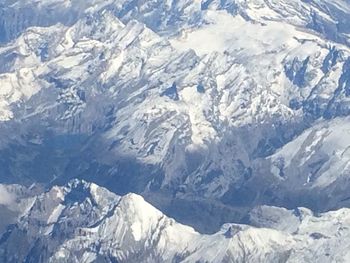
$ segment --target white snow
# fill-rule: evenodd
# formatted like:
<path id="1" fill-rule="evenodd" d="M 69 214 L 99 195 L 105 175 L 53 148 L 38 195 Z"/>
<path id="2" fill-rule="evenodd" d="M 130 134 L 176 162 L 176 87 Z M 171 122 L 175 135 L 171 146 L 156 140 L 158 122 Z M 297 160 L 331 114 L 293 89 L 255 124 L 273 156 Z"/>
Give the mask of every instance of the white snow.
<path id="1" fill-rule="evenodd" d="M 113 255 L 119 261 L 128 261 L 135 255 L 142 256 L 145 263 L 157 260 L 164 262 L 173 262 L 176 256 L 181 256 L 184 262 L 208 261 L 213 263 L 217 263 L 229 260 L 236 262 L 300 262 L 304 260 L 311 262 L 315 260 L 322 263 L 328 262 L 328 257 L 335 258 L 340 262 L 346 262 L 349 246 L 344 240 L 350 239 L 350 209 L 343 209 L 325 213 L 315 216 L 310 210 L 303 208 L 298 208 L 299 213 L 282 208 L 265 206 L 256 208 L 251 214 L 250 219 L 256 227 L 234 224 L 225 224 L 220 231 L 211 235 L 200 234 L 190 227 L 182 225 L 171 219 L 149 204 L 140 196 L 133 194 L 119 197 L 96 185 L 83 182 L 76 181 L 71 186 L 62 188 L 71 191 L 76 191 L 75 187 L 81 183 L 95 193 L 104 193 L 93 208 L 94 216 L 82 217 L 89 206 L 94 204 L 85 202 L 69 204 L 69 210 L 74 211 L 75 217 L 71 218 L 64 216 L 58 221 L 59 216 L 64 208 L 61 204 L 53 208 L 53 212 L 48 214 L 38 206 L 32 206 L 30 213 L 24 213 L 18 224 L 24 229 L 30 229 L 32 223 L 36 221 L 31 217 L 48 219 L 38 226 L 38 233 L 50 234 L 56 224 L 61 224 L 61 231 L 67 231 L 71 233 L 61 244 L 51 243 L 53 254 L 50 258 L 49 263 L 69 257 L 74 262 L 94 262 L 98 255 Z M 57 192 L 57 188 L 34 198 L 48 204 L 57 201 L 55 196 L 49 193 Z M 109 212 L 106 217 L 103 204 L 107 204 Z M 120 203 L 112 201 L 121 199 Z M 67 224 L 68 219 L 72 224 Z M 76 256 L 71 257 L 72 253 Z"/>
<path id="2" fill-rule="evenodd" d="M 16 195 L 13 193 L 9 192 L 7 188 L 3 185 L 0 184 L 0 205 L 4 205 L 9 206 L 13 205 L 13 204 L 16 200 Z"/>
<path id="3" fill-rule="evenodd" d="M 241 175 L 234 175 L 232 161 L 241 156 L 250 162 L 247 149 L 239 144 L 219 148 L 220 141 L 225 142 L 226 135 L 243 127 L 259 127 L 272 122 L 289 125 L 298 124 L 303 118 L 303 111 L 289 108 L 290 100 L 322 99 L 329 102 L 335 94 L 344 62 L 349 54 L 349 48 L 326 39 L 322 34 L 305 29 L 313 11 L 328 21 L 335 22 L 333 15 L 325 9 L 333 6 L 349 12 L 349 4 L 339 0 L 329 1 L 320 0 L 320 7 L 308 1 L 288 0 L 236 0 L 238 15 L 222 10 L 225 1 L 213 0 L 207 11 L 200 10 L 200 0 L 162 1 L 139 1 L 138 6 L 121 18 L 125 25 L 116 17 L 127 1 L 71 1 L 57 0 L 41 1 L 27 0 L 14 2 L 12 7 L 25 11 L 29 5 L 41 24 L 42 12 L 52 11 L 55 24 L 49 27 L 29 27 L 20 37 L 0 48 L 0 56 L 14 55 L 14 60 L 1 67 L 0 82 L 0 121 L 9 121 L 22 112 L 13 112 L 16 106 L 25 105 L 35 95 L 43 92 L 31 111 L 18 118 L 18 122 L 30 120 L 35 115 L 59 120 L 70 128 L 91 131 L 92 124 L 101 122 L 105 116 L 104 99 L 112 109 L 108 131 L 100 136 L 112 147 L 99 155 L 112 163 L 121 156 L 160 166 L 166 171 L 163 186 L 173 185 L 187 168 L 185 153 L 202 152 L 204 161 L 224 169 L 223 174 L 208 183 L 198 186 L 198 174 L 190 174 L 186 180 L 190 188 L 203 189 L 203 197 L 220 198 Z M 131 194 L 121 198 L 94 185 L 89 185 L 92 199 L 83 204 L 73 204 L 67 211 L 82 210 L 97 203 L 92 217 L 83 218 L 90 222 L 57 250 L 57 258 L 65 258 L 70 250 L 92 248 L 100 241 L 102 251 L 125 257 L 133 254 L 140 244 L 162 256 L 163 262 L 170 262 L 176 253 L 184 253 L 188 262 L 199 260 L 221 261 L 228 256 L 239 262 L 246 256 L 254 262 L 275 262 L 274 252 L 291 253 L 291 262 L 301 262 L 304 255 L 318 262 L 329 262 L 324 258 L 329 248 L 335 248 L 338 262 L 348 256 L 347 247 L 339 242 L 348 236 L 336 224 L 349 225 L 347 210 L 327 214 L 316 217 L 308 213 L 300 222 L 291 219 L 291 212 L 271 212 L 272 219 L 293 221 L 293 233 L 284 223 L 267 229 L 236 225 L 227 225 L 215 235 L 203 235 L 168 218 L 138 196 Z M 269 158 L 273 164 L 283 159 L 286 178 L 306 187 L 327 187 L 338 180 L 347 178 L 350 170 L 350 127 L 348 118 L 340 118 L 332 121 L 320 120 Z M 286 75 L 286 67 L 296 60 L 301 61 L 310 58 L 305 74 L 307 81 L 304 87 L 297 87 Z M 320 69 L 331 45 L 341 51 L 341 58 L 327 75 Z M 46 233 L 51 231 L 65 209 L 64 205 L 60 204 L 43 216 L 48 225 Z M 0 187 L 0 204 L 10 204 L 16 200 L 12 194 Z M 63 26 L 66 10 L 74 10 L 77 21 L 71 25 Z M 25 16 L 17 14 L 6 18 L 11 23 L 26 26 Z M 161 20 L 152 32 L 145 24 L 155 13 Z M 81 253 L 80 261 L 95 261 L 93 250 Z M 163 94 L 172 85 L 176 86 L 178 100 Z M 328 237 L 317 242 L 310 236 L 310 231 L 321 232 Z M 57 191 L 50 197 L 60 202 L 64 199 L 64 192 Z M 39 52 L 48 43 L 48 55 L 42 62 Z M 266 130 L 256 132 L 252 141 L 264 139 Z M 58 78 L 68 87 L 56 87 L 52 77 Z M 87 102 L 81 99 L 77 88 L 87 92 Z M 172 14 L 178 23 L 170 24 L 171 32 L 166 30 Z M 86 127 L 70 127 L 81 119 Z M 280 168 L 272 165 L 271 171 L 277 176 Z M 204 92 L 197 92 L 197 85 L 203 85 Z M 342 96 L 341 101 L 344 105 L 350 99 Z M 322 165 L 316 172 L 309 167 Z"/>
<path id="4" fill-rule="evenodd" d="M 58 206 L 54 208 L 54 209 L 50 215 L 47 221 L 47 224 L 52 224 L 56 223 L 60 216 L 62 212 L 65 208 L 65 206 L 61 204 L 58 204 Z"/>
<path id="5" fill-rule="evenodd" d="M 271 157 L 272 162 L 276 162 L 280 158 L 284 159 L 285 165 L 285 169 L 289 167 L 292 169 L 296 167 L 300 167 L 299 169 L 307 168 L 310 164 L 315 163 L 318 159 L 321 163 L 323 168 L 317 172 L 316 180 L 313 182 L 313 186 L 326 187 L 347 174 L 350 169 L 349 165 L 350 159 L 350 123 L 349 118 L 338 118 L 331 121 L 322 121 L 317 125 L 307 130 L 302 134 L 286 145 Z M 310 183 L 310 174 L 305 182 Z M 274 166 L 272 166 L 272 172 L 276 173 Z M 324 159 L 326 155 L 328 159 Z M 305 170 L 301 170 L 302 174 Z"/>

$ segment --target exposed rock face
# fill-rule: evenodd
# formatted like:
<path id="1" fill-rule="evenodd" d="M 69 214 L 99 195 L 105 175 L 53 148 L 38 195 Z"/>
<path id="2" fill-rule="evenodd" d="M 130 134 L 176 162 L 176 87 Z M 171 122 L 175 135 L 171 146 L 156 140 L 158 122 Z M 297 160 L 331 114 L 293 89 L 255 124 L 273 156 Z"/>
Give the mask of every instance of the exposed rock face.
<path id="1" fill-rule="evenodd" d="M 348 134 L 349 96 L 349 4 L 344 1 L 272 1 L 268 0 L 248 1 L 154 1 L 100 0 L 78 1 L 6 1 L 0 7 L 0 170 L 0 180 L 4 183 L 63 185 L 73 178 L 87 179 L 120 194 L 134 192 L 142 195 L 153 204 L 179 221 L 195 227 L 203 232 L 214 233 L 225 222 L 245 222 L 249 211 L 258 205 L 276 205 L 292 209 L 301 206 L 321 212 L 349 206 Z"/>
<path id="2" fill-rule="evenodd" d="M 5 262 L 148 262 L 310 262 L 328 262 L 333 259 L 339 262 L 347 262 L 349 245 L 342 241 L 350 237 L 349 225 L 350 209 L 344 209 L 315 217 L 310 210 L 302 208 L 291 211 L 274 207 L 260 207 L 252 211 L 249 220 L 255 227 L 243 225 L 225 224 L 220 231 L 212 235 L 201 235 L 192 228 L 180 224 L 169 218 L 146 202 L 141 196 L 134 194 L 118 196 L 99 186 L 81 181 L 75 180 L 63 187 L 54 187 L 50 190 L 31 198 L 23 209 L 22 215 L 15 223 L 8 226 L 6 232 L 0 237 L 0 261 Z M 6 206 L 10 208 L 17 202 L 13 201 Z"/>

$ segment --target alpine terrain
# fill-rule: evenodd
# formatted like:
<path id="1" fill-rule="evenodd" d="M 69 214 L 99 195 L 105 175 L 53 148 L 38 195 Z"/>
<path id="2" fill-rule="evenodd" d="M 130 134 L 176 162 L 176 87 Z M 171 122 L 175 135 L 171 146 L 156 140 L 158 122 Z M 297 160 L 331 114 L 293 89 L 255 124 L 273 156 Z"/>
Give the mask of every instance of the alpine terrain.
<path id="1" fill-rule="evenodd" d="M 255 262 L 350 262 L 350 0 L 0 0 L 0 263 L 151 262 Z"/>

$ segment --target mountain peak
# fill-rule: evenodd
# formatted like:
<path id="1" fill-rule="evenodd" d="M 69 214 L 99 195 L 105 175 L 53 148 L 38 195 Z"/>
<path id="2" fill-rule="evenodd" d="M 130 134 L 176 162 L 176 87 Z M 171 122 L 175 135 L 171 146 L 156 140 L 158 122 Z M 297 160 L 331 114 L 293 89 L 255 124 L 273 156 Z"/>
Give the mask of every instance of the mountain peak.
<path id="1" fill-rule="evenodd" d="M 209 261 L 261 262 L 340 261 L 348 256 L 346 243 L 341 241 L 348 238 L 346 207 L 350 206 L 348 177 L 350 158 L 349 122 L 350 108 L 350 87 L 349 2 L 340 0 L 280 0 L 179 0 L 159 1 L 111 0 L 63 1 L 5 0 L 0 6 L 0 183 L 20 184 L 0 187 L 0 234 L 0 262 L 59 262 L 67 258 L 80 262 L 184 262 Z"/>
<path id="2" fill-rule="evenodd" d="M 107 262 L 141 260 L 142 262 L 153 261 L 172 262 L 177 259 L 186 262 L 194 262 L 204 260 L 211 262 L 220 262 L 227 260 L 254 262 L 279 261 L 298 261 L 302 257 L 323 260 L 327 257 L 323 254 L 327 248 L 332 247 L 331 254 L 339 258 L 346 258 L 345 250 L 346 244 L 339 246 L 338 240 L 350 235 L 346 230 L 347 220 L 350 216 L 349 209 L 320 215 L 316 217 L 310 214 L 300 217 L 298 221 L 291 221 L 293 211 L 266 206 L 262 208 L 263 213 L 257 217 L 253 216 L 256 227 L 234 224 L 225 224 L 220 231 L 212 235 L 202 235 L 191 228 L 180 224 L 174 220 L 167 217 L 136 194 L 128 194 L 120 198 L 99 186 L 78 180 L 73 180 L 63 189 L 70 189 L 64 199 L 69 195 L 77 191 L 82 187 L 101 194 L 96 202 L 81 201 L 73 203 L 57 200 L 53 193 L 62 188 L 55 187 L 49 191 L 36 197 L 34 202 L 28 212 L 22 217 L 3 234 L 0 245 L 0 256 L 12 260 L 32 260 L 40 254 L 43 261 L 57 262 L 72 254 L 76 255 L 71 262 L 80 262 L 83 258 L 88 262 L 94 262 L 99 258 L 105 258 Z M 12 249 L 11 244 L 20 233 L 26 248 L 15 254 L 11 254 Z M 282 228 L 274 222 L 285 222 L 295 224 L 297 228 Z M 38 240 L 37 233 L 42 233 Z M 312 249 L 305 251 L 305 246 Z M 107 202 L 112 205 L 106 207 Z M 268 210 L 275 212 L 271 214 Z M 343 230 L 339 230 L 340 225 Z M 274 214 L 275 218 L 270 217 Z"/>

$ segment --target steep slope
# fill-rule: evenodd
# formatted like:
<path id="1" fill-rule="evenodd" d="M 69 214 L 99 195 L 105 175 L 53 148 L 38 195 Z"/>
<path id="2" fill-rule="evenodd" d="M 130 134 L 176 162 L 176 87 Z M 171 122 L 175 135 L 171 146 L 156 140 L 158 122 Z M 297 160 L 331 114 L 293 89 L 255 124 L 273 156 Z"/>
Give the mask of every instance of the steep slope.
<path id="1" fill-rule="evenodd" d="M 325 210 L 336 207 L 347 207 L 349 204 L 349 198 L 347 193 L 347 186 L 349 167 L 349 118 L 340 118 L 330 121 L 323 121 L 306 131 L 294 140 L 286 145 L 269 158 L 272 163 L 272 172 L 276 177 L 280 179 L 280 186 L 276 187 L 287 191 L 286 189 L 292 187 L 294 194 L 299 191 L 305 193 L 305 189 L 311 188 L 315 198 L 312 200 L 304 200 L 308 206 Z"/>
<path id="2" fill-rule="evenodd" d="M 9 225 L 13 224 L 24 214 L 25 214 L 28 208 L 32 204 L 33 200 L 33 196 L 34 196 L 43 190 L 41 190 L 34 187 L 28 189 L 25 187 L 18 185 L 4 185 L 0 184 L 0 207 L 1 211 L 0 216 L 0 235 L 3 235 Z"/>
<path id="3" fill-rule="evenodd" d="M 237 222 L 243 220 L 250 209 L 259 204 L 278 205 L 293 208 L 301 205 L 322 211 L 344 206 L 340 201 L 348 198 L 346 191 L 334 192 L 340 187 L 348 187 L 347 179 L 334 180 L 334 177 L 347 178 L 347 169 L 322 178 L 330 181 L 319 184 L 316 192 L 312 184 L 306 184 L 309 168 L 299 170 L 292 166 L 283 172 L 298 188 L 286 192 L 289 181 L 276 174 L 276 163 L 273 154 L 319 122 L 330 123 L 334 118 L 349 116 L 349 51 L 347 29 L 349 4 L 344 1 L 132 1 L 41 1 L 6 1 L 1 5 L 0 25 L 3 44 L 0 49 L 0 120 L 0 182 L 29 184 L 39 182 L 51 185 L 58 183 L 64 184 L 72 178 L 86 178 L 121 194 L 132 191 L 144 195 L 151 202 L 178 219 L 193 225 L 203 219 L 202 211 L 212 211 L 218 218 L 215 224 L 207 224 L 203 230 L 212 232 L 224 221 Z M 174 202 L 184 209 L 196 204 L 199 215 L 185 219 L 181 209 L 171 209 Z M 326 204 L 317 200 L 325 189 L 330 199 Z M 346 159 L 333 158 L 332 167 L 342 166 Z"/>
<path id="4" fill-rule="evenodd" d="M 191 228 L 180 224 L 169 218 L 143 200 L 139 195 L 131 194 L 119 197 L 96 185 L 76 180 L 63 187 L 54 187 L 49 191 L 36 196 L 29 208 L 16 224 L 9 226 L 7 231 L 0 239 L 0 259 L 5 262 L 163 262 L 315 262 L 328 262 L 333 260 L 337 262 L 346 262 L 348 255 L 348 244 L 341 242 L 349 236 L 349 224 L 350 210 L 344 209 L 315 217 L 309 210 L 300 208 L 293 212 L 281 208 L 263 207 L 255 209 L 250 216 L 251 222 L 259 228 L 242 225 L 227 224 L 218 232 L 212 235 L 202 235 Z M 13 243 L 17 243 L 16 253 L 13 253 Z"/>

